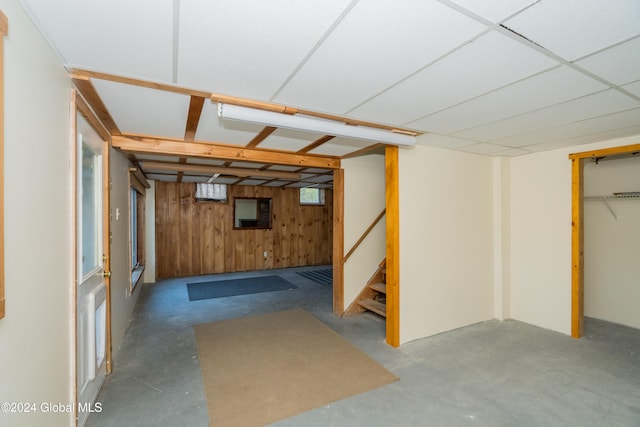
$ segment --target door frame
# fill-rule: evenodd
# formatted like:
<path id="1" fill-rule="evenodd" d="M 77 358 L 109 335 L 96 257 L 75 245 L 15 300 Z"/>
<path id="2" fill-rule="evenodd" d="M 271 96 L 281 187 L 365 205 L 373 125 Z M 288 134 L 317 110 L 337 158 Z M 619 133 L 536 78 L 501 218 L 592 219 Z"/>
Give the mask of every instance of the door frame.
<path id="1" fill-rule="evenodd" d="M 581 338 L 584 332 L 584 208 L 583 204 L 584 182 L 584 159 L 597 159 L 610 156 L 623 157 L 640 151 L 640 144 L 633 144 L 570 154 L 569 158 L 572 163 L 572 170 L 571 174 L 572 184 L 572 232 L 571 236 L 572 260 L 571 285 L 571 337 L 576 338 Z"/>
<path id="2" fill-rule="evenodd" d="M 78 283 L 81 279 L 78 275 L 77 233 L 78 215 L 78 186 L 77 182 L 78 176 L 77 164 L 78 160 L 77 137 L 78 131 L 76 118 L 78 113 L 84 117 L 98 134 L 103 141 L 102 170 L 102 201 L 103 207 L 102 218 L 103 233 L 102 240 L 104 257 L 103 262 L 103 270 L 110 273 L 110 190 L 109 153 L 111 137 L 84 98 L 74 88 L 71 95 L 70 121 L 71 125 L 72 163 L 71 184 L 73 195 L 72 199 L 73 225 L 72 239 L 73 251 L 73 264 L 74 278 L 72 286 L 74 329 L 74 351 L 72 351 L 74 384 L 74 408 L 76 421 L 78 417 L 78 404 L 79 392 L 76 378 L 78 365 L 77 354 L 78 341 L 77 337 L 78 329 L 77 290 Z M 106 374 L 110 374 L 112 370 L 111 303 L 111 282 L 108 274 L 104 277 L 106 292 L 106 339 L 105 352 Z"/>

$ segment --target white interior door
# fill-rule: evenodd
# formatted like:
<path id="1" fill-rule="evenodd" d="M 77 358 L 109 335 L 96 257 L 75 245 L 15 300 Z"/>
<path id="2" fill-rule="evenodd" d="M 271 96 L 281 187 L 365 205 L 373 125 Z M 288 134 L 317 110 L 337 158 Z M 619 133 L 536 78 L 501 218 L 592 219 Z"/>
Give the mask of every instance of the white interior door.
<path id="1" fill-rule="evenodd" d="M 76 314 L 78 425 L 83 425 L 88 415 L 87 411 L 82 410 L 93 403 L 106 375 L 107 342 L 107 288 L 105 266 L 108 254 L 108 241 L 104 241 L 106 222 L 103 208 L 107 195 L 108 187 L 104 186 L 106 163 L 105 143 L 82 116 L 77 113 L 77 187 L 76 204 L 78 209 L 77 218 L 77 310 Z"/>

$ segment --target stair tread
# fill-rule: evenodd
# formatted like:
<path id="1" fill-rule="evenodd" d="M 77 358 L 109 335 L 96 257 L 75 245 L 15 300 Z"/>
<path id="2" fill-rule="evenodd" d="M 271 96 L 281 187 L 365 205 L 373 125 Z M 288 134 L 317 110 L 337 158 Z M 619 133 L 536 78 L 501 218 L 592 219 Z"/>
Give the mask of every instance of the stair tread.
<path id="1" fill-rule="evenodd" d="M 386 305 L 380 302 L 370 299 L 364 299 L 357 302 L 362 307 L 366 309 L 376 313 L 382 316 L 386 317 Z"/>
<path id="2" fill-rule="evenodd" d="M 386 294 L 386 284 L 384 283 L 371 283 L 373 284 L 369 284 L 369 288 L 370 288 L 378 292 Z"/>

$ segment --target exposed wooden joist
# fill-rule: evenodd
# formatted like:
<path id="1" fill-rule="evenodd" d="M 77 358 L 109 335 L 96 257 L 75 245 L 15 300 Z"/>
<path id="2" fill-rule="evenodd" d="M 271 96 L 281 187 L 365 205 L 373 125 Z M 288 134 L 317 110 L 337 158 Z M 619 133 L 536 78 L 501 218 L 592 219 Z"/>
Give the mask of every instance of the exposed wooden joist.
<path id="1" fill-rule="evenodd" d="M 92 78 L 143 87 L 187 95 L 208 98 L 211 96 L 210 92 L 206 92 L 162 83 L 146 81 L 139 79 L 86 70 L 82 69 L 72 69 L 70 73 L 76 76 L 88 78 Z"/>
<path id="2" fill-rule="evenodd" d="M 195 138 L 195 136 L 202 112 L 205 100 L 205 97 L 195 96 L 191 95 L 190 104 L 188 113 L 184 139 L 186 141 L 193 141 Z"/>
<path id="3" fill-rule="evenodd" d="M 276 127 L 268 126 L 267 126 L 263 128 L 261 132 L 256 135 L 246 146 L 245 148 L 253 148 L 255 147 L 263 141 L 277 129 Z"/>
<path id="4" fill-rule="evenodd" d="M 205 174 L 209 175 L 213 175 L 217 173 L 226 175 L 242 177 L 266 177 L 284 179 L 293 179 L 295 180 L 300 178 L 300 174 L 295 172 L 275 171 L 264 171 L 259 169 L 241 168 L 226 167 L 205 165 L 168 163 L 164 162 L 150 161 L 141 162 L 143 168 L 150 170 L 156 170 L 180 172 L 188 172 Z"/>
<path id="5" fill-rule="evenodd" d="M 340 157 L 344 159 L 361 156 L 369 153 L 372 151 L 386 147 L 384 146 L 386 145 L 381 143 L 377 143 L 370 146 L 366 147 Z"/>
<path id="6" fill-rule="evenodd" d="M 140 165 L 138 161 L 136 161 L 134 165 L 134 167 L 130 168 L 130 172 L 138 181 L 143 187 L 147 189 L 151 187 L 144 174 L 141 169 Z M 139 192 L 143 193 L 143 190 Z"/>
<path id="7" fill-rule="evenodd" d="M 113 136 L 111 145 L 124 151 L 136 154 L 152 154 L 171 155 L 179 157 L 190 157 L 209 158 L 233 161 L 240 161 L 286 165 L 305 167 L 313 167 L 335 169 L 340 168 L 340 159 L 336 157 L 299 154 L 271 150 L 251 149 L 226 145 L 194 142 L 184 142 L 161 139 L 142 138 L 134 139 L 121 136 Z"/>
<path id="8" fill-rule="evenodd" d="M 110 114 L 106 106 L 103 102 L 89 78 L 81 76 L 72 75 L 72 80 L 80 92 L 104 126 L 108 130 L 111 135 L 120 135 L 121 133 L 114 120 Z"/>
<path id="9" fill-rule="evenodd" d="M 325 135 L 308 145 L 299 150 L 298 149 L 298 153 L 307 153 L 312 150 L 322 145 L 335 137 L 331 135 Z"/>
<path id="10" fill-rule="evenodd" d="M 99 134 L 102 139 L 106 141 L 110 141 L 111 135 L 107 129 L 105 128 L 103 124 L 96 116 L 89 105 L 79 93 L 76 97 L 76 108 L 81 114 Z"/>

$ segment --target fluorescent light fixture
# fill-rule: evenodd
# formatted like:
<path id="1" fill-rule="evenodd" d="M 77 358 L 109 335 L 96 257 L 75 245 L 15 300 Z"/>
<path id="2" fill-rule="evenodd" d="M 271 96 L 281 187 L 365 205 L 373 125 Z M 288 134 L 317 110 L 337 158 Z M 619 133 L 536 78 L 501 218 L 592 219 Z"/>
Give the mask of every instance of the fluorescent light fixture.
<path id="1" fill-rule="evenodd" d="M 306 116 L 293 115 L 280 113 L 228 104 L 218 103 L 218 116 L 224 119 L 254 123 L 281 128 L 285 128 L 304 131 L 326 135 L 372 141 L 380 143 L 411 146 L 416 144 L 416 136 L 364 126 L 354 126 L 334 121 L 322 120 Z"/>

